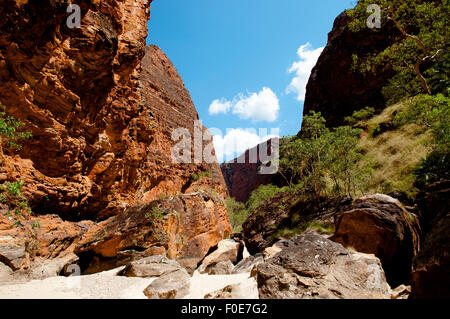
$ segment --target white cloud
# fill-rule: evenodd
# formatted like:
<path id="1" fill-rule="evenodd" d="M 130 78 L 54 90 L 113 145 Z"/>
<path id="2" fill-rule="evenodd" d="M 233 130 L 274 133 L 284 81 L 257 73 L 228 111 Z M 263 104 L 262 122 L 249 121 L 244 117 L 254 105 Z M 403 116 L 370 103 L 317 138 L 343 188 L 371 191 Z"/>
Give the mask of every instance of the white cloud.
<path id="1" fill-rule="evenodd" d="M 239 100 L 234 104 L 233 109 L 233 114 L 237 114 L 242 119 L 251 119 L 254 121 L 265 121 L 272 122 L 277 120 L 279 108 L 279 101 L 276 95 L 270 88 L 264 87 L 259 93 L 255 93 L 251 94 L 246 98 L 243 94 L 239 95 Z"/>
<path id="2" fill-rule="evenodd" d="M 257 134 L 256 129 L 228 129 L 225 136 L 219 135 L 214 135 L 213 140 L 217 158 L 219 163 L 225 161 L 229 161 L 239 156 L 243 153 L 248 149 L 255 147 L 255 146 L 276 136 L 277 135 L 263 134 Z"/>
<path id="3" fill-rule="evenodd" d="M 212 102 L 209 108 L 209 114 L 214 115 L 220 114 L 221 113 L 226 114 L 231 109 L 232 105 L 232 103 L 223 98 L 221 100 L 217 99 Z"/>
<path id="4" fill-rule="evenodd" d="M 277 120 L 280 107 L 279 104 L 279 100 L 275 93 L 269 88 L 263 86 L 263 89 L 257 93 L 248 93 L 247 96 L 241 93 L 231 101 L 229 101 L 223 98 L 219 100 L 217 99 L 212 102 L 209 108 L 209 114 L 214 115 L 221 113 L 225 114 L 232 109 L 232 113 L 237 115 L 242 119 L 250 119 L 255 122 L 264 121 L 273 122 Z"/>
<path id="5" fill-rule="evenodd" d="M 289 70 L 289 73 L 295 73 L 295 76 L 292 80 L 285 93 L 293 93 L 297 94 L 297 99 L 300 101 L 304 101 L 306 92 L 306 86 L 308 82 L 311 72 L 324 48 L 312 49 L 310 43 L 306 43 L 298 48 L 297 54 L 301 60 L 294 62 Z"/>

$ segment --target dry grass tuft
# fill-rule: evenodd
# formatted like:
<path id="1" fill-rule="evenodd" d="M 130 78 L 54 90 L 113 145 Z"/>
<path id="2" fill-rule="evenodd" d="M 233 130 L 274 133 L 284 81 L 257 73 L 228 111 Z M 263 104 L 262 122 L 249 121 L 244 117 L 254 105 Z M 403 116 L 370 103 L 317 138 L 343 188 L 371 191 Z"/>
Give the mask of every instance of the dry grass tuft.
<path id="1" fill-rule="evenodd" d="M 368 186 L 368 192 L 377 192 L 388 193 L 392 191 L 403 191 L 411 195 L 418 191 L 414 187 L 414 176 L 413 172 L 421 160 L 427 155 L 429 148 L 427 145 L 431 138 L 430 132 L 415 124 L 408 124 L 395 129 L 395 130 L 385 132 L 375 137 L 370 133 L 376 128 L 378 124 L 392 121 L 394 112 L 402 110 L 407 107 L 409 100 L 386 108 L 381 114 L 359 124 L 367 128 L 369 133 L 361 137 L 360 145 L 365 152 L 367 157 L 373 161 L 374 167 L 374 175 Z"/>

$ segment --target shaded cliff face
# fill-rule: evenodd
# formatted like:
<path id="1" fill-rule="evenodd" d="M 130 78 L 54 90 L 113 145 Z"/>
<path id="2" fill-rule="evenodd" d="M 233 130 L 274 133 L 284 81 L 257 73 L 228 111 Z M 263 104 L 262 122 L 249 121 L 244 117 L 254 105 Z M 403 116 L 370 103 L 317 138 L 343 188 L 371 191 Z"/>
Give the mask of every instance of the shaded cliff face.
<path id="1" fill-rule="evenodd" d="M 422 238 L 421 249 L 414 259 L 412 266 L 412 297 L 417 299 L 432 298 L 450 298 L 450 277 L 449 273 L 450 263 L 450 256 L 449 252 L 450 242 L 450 205 L 448 199 L 450 195 L 450 180 L 445 180 L 430 185 L 417 195 L 416 200 L 419 209 L 423 234 Z"/>
<path id="2" fill-rule="evenodd" d="M 82 15 L 81 28 L 69 29 L 66 25 L 66 1 L 9 1 L 0 8 L 2 18 L 0 25 L 0 101 L 7 106 L 7 112 L 24 122 L 33 135 L 19 154 L 4 152 L 0 172 L 0 182 L 23 179 L 25 183 L 24 191 L 34 212 L 44 214 L 52 212 L 70 220 L 106 218 L 122 211 L 126 207 L 145 201 L 151 201 L 162 195 L 176 194 L 187 188 L 192 174 L 200 170 L 212 170 L 211 187 L 225 195 L 218 165 L 173 165 L 170 148 L 176 143 L 170 140 L 171 129 L 185 126 L 191 131 L 198 116 L 190 97 L 175 69 L 165 55 L 157 48 L 145 48 L 151 0 L 100 1 L 80 1 Z"/>
<path id="3" fill-rule="evenodd" d="M 379 110 L 385 107 L 384 100 L 380 90 L 394 74 L 393 70 L 388 67 L 380 68 L 371 73 L 361 73 L 352 69 L 352 55 L 362 56 L 368 53 L 375 53 L 380 52 L 393 43 L 399 32 L 389 22 L 380 29 L 371 29 L 367 28 L 359 32 L 353 32 L 348 29 L 350 18 L 344 11 L 335 20 L 332 31 L 328 34 L 328 42 L 311 74 L 307 85 L 304 106 L 304 115 L 312 111 L 321 112 L 330 127 L 338 126 L 344 123 L 344 117 L 351 115 L 356 110 L 369 106 Z"/>

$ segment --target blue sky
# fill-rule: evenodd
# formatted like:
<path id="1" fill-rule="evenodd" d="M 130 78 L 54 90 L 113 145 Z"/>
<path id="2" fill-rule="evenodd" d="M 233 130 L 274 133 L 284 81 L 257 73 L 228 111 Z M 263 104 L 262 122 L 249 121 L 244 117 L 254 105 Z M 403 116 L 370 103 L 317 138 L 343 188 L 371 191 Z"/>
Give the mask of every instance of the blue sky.
<path id="1" fill-rule="evenodd" d="M 147 43 L 158 45 L 175 65 L 192 97 L 203 124 L 207 127 L 220 129 L 222 134 L 213 130 L 214 140 L 219 161 L 231 159 L 247 148 L 255 145 L 266 138 L 259 128 L 267 128 L 269 135 L 272 128 L 279 128 L 279 136 L 296 134 L 300 128 L 304 94 L 303 88 L 310 71 L 327 40 L 327 36 L 337 15 L 345 9 L 353 7 L 356 1 L 344 0 L 319 0 L 313 1 L 295 0 L 153 0 Z M 242 131 L 250 127 L 257 131 Z"/>

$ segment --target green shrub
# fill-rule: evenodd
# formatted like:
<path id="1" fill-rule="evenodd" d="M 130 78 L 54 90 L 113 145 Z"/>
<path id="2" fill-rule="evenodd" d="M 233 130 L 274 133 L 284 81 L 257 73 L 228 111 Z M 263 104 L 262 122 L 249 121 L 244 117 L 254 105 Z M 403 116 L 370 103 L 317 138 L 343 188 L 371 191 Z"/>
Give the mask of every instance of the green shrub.
<path id="1" fill-rule="evenodd" d="M 247 202 L 247 207 L 250 212 L 253 212 L 263 203 L 277 194 L 289 190 L 289 187 L 280 187 L 270 184 L 267 185 L 263 185 L 259 186 L 256 190 L 253 191 L 248 201 Z"/>
<path id="2" fill-rule="evenodd" d="M 320 234 L 326 235 L 330 235 L 334 234 L 335 230 L 334 226 L 326 224 L 321 221 L 312 221 L 306 222 L 300 224 L 295 227 L 291 228 L 283 228 L 278 230 L 273 236 L 273 238 L 291 238 L 295 236 L 303 233 L 309 229 L 313 230 Z"/>
<path id="3" fill-rule="evenodd" d="M 431 152 L 426 158 L 422 160 L 418 167 L 414 171 L 416 186 L 420 188 L 426 185 L 442 180 L 446 180 L 450 179 L 450 154 L 448 153 Z"/>
<path id="4" fill-rule="evenodd" d="M 22 190 L 24 185 L 24 181 L 18 180 L 20 181 L 7 182 L 0 186 L 0 202 L 4 204 L 8 205 L 8 214 L 14 213 L 15 221 L 14 225 L 20 225 L 20 216 L 25 213 L 31 213 L 31 210 L 26 199 L 22 194 Z M 0 102 L 0 138 L 6 142 L 6 146 L 19 151 L 23 147 L 20 143 L 20 139 L 27 139 L 31 137 L 31 132 L 27 131 L 23 132 L 18 131 L 24 124 L 11 116 L 7 116 L 5 112 L 5 108 Z"/>
<path id="5" fill-rule="evenodd" d="M 312 112 L 305 116 L 300 137 L 288 138 L 288 142 L 280 147 L 280 173 L 285 179 L 291 188 L 295 188 L 305 195 L 310 195 L 319 200 L 322 195 L 328 193 L 327 178 L 332 179 L 333 193 L 344 194 L 354 194 L 363 177 L 370 173 L 369 164 L 358 145 L 362 130 L 348 126 L 342 126 L 331 130 L 325 126 L 326 122 L 320 113 Z"/>
<path id="6" fill-rule="evenodd" d="M 344 119 L 346 123 L 352 126 L 353 126 L 362 121 L 368 120 L 368 119 L 372 118 L 375 113 L 375 109 L 372 107 L 368 106 L 360 110 L 355 111 L 352 115 L 353 116 L 345 117 L 345 119 Z"/>
<path id="7" fill-rule="evenodd" d="M 1 185 L 0 186 L 0 203 L 6 204 L 8 206 L 8 210 L 7 214 L 14 217 L 15 221 L 14 225 L 17 226 L 21 224 L 20 220 L 20 216 L 31 213 L 31 210 L 26 199 L 22 194 L 22 189 L 24 185 L 24 181 L 16 181 L 14 182 L 7 182 Z"/>
<path id="8" fill-rule="evenodd" d="M 24 124 L 11 116 L 7 116 L 5 112 L 5 108 L 0 102 L 0 137 L 6 141 L 7 146 L 13 149 L 19 150 L 23 147 L 18 141 L 22 139 L 27 139 L 32 136 L 31 132 L 27 131 L 23 132 L 18 131 Z"/>
<path id="9" fill-rule="evenodd" d="M 432 139 L 431 150 L 427 156 L 420 164 L 415 171 L 416 183 L 419 186 L 423 186 L 433 182 L 449 178 L 450 170 L 449 172 L 450 146 L 450 99 L 441 94 L 435 96 L 425 95 L 418 95 L 406 110 L 398 113 L 395 117 L 395 121 L 402 125 L 413 123 L 421 126 L 425 129 L 431 129 Z"/>
<path id="10" fill-rule="evenodd" d="M 202 172 L 194 173 L 191 176 L 191 181 L 194 182 L 199 180 L 203 178 L 210 178 L 211 176 L 211 172 L 207 171 L 200 171 Z"/>
<path id="11" fill-rule="evenodd" d="M 231 225 L 232 225 L 233 233 L 237 233 L 241 231 L 242 231 L 242 225 L 246 219 L 247 219 L 250 214 L 248 209 L 247 209 L 245 204 L 236 201 L 232 198 L 229 198 L 225 201 L 229 216 Z"/>
<path id="12" fill-rule="evenodd" d="M 164 210 L 157 208 L 159 207 L 153 206 L 150 212 L 146 212 L 145 217 L 147 219 L 158 220 L 163 218 L 164 216 Z"/>

